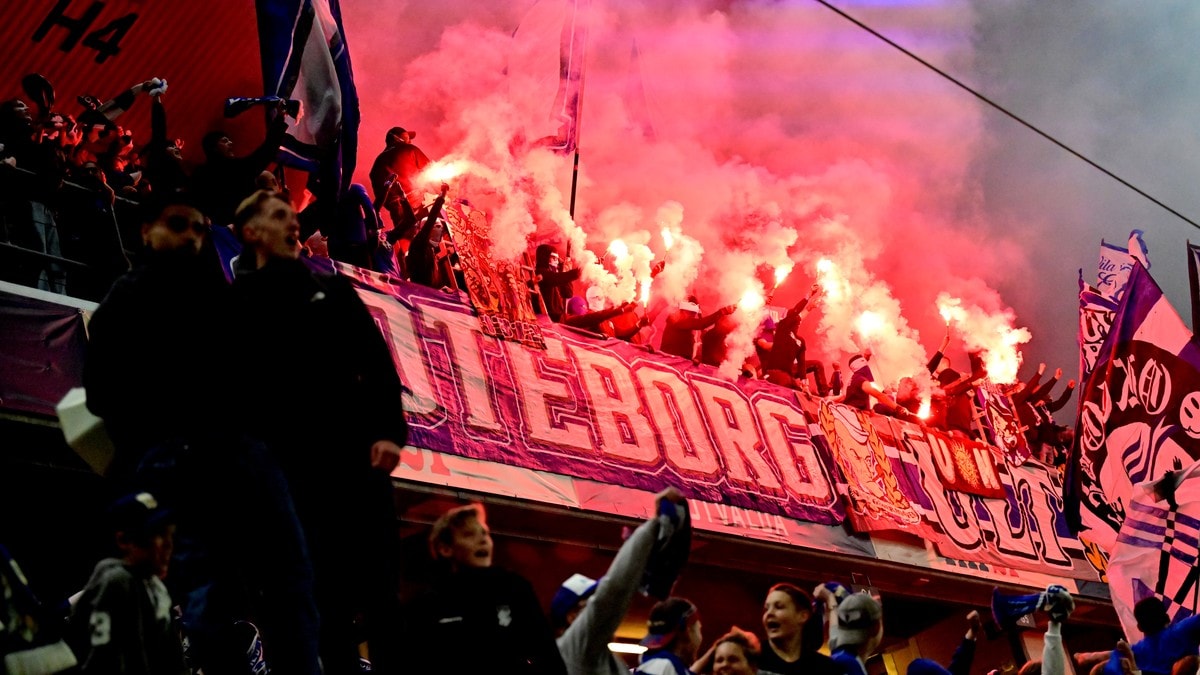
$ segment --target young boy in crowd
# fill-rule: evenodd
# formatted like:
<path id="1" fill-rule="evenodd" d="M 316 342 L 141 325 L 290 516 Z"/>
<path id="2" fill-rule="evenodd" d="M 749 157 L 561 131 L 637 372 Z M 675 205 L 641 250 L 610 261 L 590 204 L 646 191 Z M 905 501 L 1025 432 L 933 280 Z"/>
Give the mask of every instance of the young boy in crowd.
<path id="1" fill-rule="evenodd" d="M 171 599 L 162 581 L 166 577 L 173 547 L 174 526 L 169 515 L 148 491 L 122 497 L 110 508 L 109 515 L 121 557 L 101 560 L 72 612 L 69 631 L 71 648 L 75 651 L 81 673 L 116 673 L 139 675 L 181 674 L 190 672 L 184 660 L 181 638 L 171 616 Z"/>
<path id="2" fill-rule="evenodd" d="M 438 567 L 430 592 L 417 599 L 407 613 L 409 628 L 402 637 L 408 643 L 403 651 L 411 659 L 410 672 L 545 674 L 549 673 L 565 675 L 566 671 L 549 625 L 529 582 L 517 574 L 492 566 L 493 543 L 482 504 L 473 504 L 448 510 L 434 524 L 429 538 L 430 552 Z"/>

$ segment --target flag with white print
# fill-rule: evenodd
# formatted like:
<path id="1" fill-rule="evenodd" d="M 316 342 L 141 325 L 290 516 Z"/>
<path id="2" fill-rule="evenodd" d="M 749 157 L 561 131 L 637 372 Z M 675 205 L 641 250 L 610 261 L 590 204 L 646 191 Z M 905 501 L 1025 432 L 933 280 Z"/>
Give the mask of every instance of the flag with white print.
<path id="1" fill-rule="evenodd" d="M 1154 596 L 1162 600 L 1172 621 L 1195 615 L 1200 594 L 1200 568 L 1197 564 L 1200 535 L 1200 461 L 1185 469 L 1169 472 L 1159 480 L 1138 484 L 1135 488 L 1109 564 L 1108 575 L 1112 599 L 1128 639 L 1133 642 L 1141 638 L 1133 612 L 1134 605 L 1144 598 Z"/>

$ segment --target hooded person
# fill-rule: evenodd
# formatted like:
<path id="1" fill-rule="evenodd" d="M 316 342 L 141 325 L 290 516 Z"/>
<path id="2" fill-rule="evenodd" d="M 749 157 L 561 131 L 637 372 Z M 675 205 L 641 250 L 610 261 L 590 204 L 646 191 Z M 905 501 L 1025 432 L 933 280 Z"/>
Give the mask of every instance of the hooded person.
<path id="1" fill-rule="evenodd" d="M 550 619 L 558 632 L 557 643 L 569 675 L 620 675 L 628 672 L 628 668 L 608 648 L 632 601 L 634 594 L 641 587 L 659 597 L 666 597 L 684 561 L 670 559 L 670 551 L 678 547 L 677 542 L 690 543 L 690 526 L 684 497 L 674 488 L 668 488 L 657 495 L 655 515 L 640 526 L 626 540 L 600 581 L 575 573 L 563 583 L 553 597 L 550 608 Z"/>
<path id="2" fill-rule="evenodd" d="M 565 302 L 574 295 L 571 283 L 580 278 L 580 269 L 562 270 L 560 256 L 550 244 L 540 244 L 535 250 L 535 274 L 547 315 L 555 322 L 559 322 L 565 313 Z"/>
<path id="3" fill-rule="evenodd" d="M 874 382 L 874 376 L 869 365 L 869 361 L 872 355 L 872 350 L 868 348 L 861 353 L 851 356 L 848 361 L 851 377 L 843 394 L 829 397 L 829 401 L 842 403 L 863 410 L 872 410 L 871 399 L 879 400 L 879 405 L 875 410 L 884 412 L 904 421 L 919 422 L 917 416 L 899 404 Z"/>

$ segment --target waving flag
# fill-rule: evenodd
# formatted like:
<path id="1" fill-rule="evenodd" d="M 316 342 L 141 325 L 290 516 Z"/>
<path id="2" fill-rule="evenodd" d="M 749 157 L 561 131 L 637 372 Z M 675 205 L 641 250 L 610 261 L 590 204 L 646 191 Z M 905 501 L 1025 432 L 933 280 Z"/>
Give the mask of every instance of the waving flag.
<path id="1" fill-rule="evenodd" d="M 341 15 L 339 0 L 258 0 L 257 5 L 264 85 L 267 94 L 301 100 L 301 113 L 291 125 L 281 152 L 281 162 L 318 173 L 327 187 L 337 186 L 339 194 L 347 189 L 355 166 L 359 120 L 358 100 Z"/>
<path id="2" fill-rule="evenodd" d="M 1195 614 L 1200 593 L 1200 568 L 1198 564 L 1200 533 L 1200 461 L 1185 469 L 1171 471 L 1158 480 L 1142 483 L 1134 487 L 1126 518 L 1120 529 L 1108 570 L 1112 600 L 1128 639 L 1132 642 L 1142 637 L 1133 615 L 1134 604 L 1147 597 L 1156 596 L 1163 601 L 1172 622 Z"/>
<path id="3" fill-rule="evenodd" d="M 1068 503 L 1074 501 L 1079 509 L 1074 525 L 1087 530 L 1087 537 L 1111 552 L 1134 485 L 1155 479 L 1167 472 L 1190 464 L 1200 456 L 1200 346 L 1141 263 L 1134 265 L 1125 292 L 1097 358 L 1095 365 L 1082 390 L 1076 428 L 1077 443 L 1072 452 L 1073 486 L 1067 491 Z"/>
<path id="4" fill-rule="evenodd" d="M 526 119 L 527 131 L 534 144 L 561 154 L 571 154 L 577 150 L 582 102 L 585 58 L 588 39 L 590 0 L 540 0 L 532 5 L 513 34 L 513 43 L 506 70 L 514 103 Z M 545 106 L 552 90 L 555 100 L 547 116 Z M 552 56 L 557 50 L 557 64 Z"/>

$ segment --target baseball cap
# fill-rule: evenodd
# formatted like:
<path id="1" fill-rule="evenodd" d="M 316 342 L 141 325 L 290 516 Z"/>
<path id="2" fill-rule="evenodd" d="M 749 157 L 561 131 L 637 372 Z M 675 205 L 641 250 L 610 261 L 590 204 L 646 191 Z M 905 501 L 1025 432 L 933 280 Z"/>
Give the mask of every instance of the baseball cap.
<path id="1" fill-rule="evenodd" d="M 648 634 L 640 643 L 651 650 L 662 649 L 672 642 L 676 637 L 695 621 L 699 620 L 698 611 L 694 604 L 683 598 L 671 597 L 656 604 L 650 614 L 648 624 Z"/>
<path id="2" fill-rule="evenodd" d="M 399 137 L 406 133 L 410 134 L 410 138 L 415 138 L 417 132 L 408 130 L 404 129 L 406 128 L 396 126 L 390 129 L 387 134 L 388 137 L 395 136 Z"/>
<path id="3" fill-rule="evenodd" d="M 137 492 L 120 498 L 110 506 L 107 513 L 111 528 L 115 532 L 123 532 L 135 538 L 150 535 L 172 520 L 172 516 L 167 509 L 161 506 L 155 497 L 149 492 Z"/>
<path id="4" fill-rule="evenodd" d="M 858 644 L 863 644 L 873 637 L 878 629 L 878 624 L 882 619 L 882 610 L 878 601 L 866 593 L 853 593 L 839 603 L 837 610 L 837 623 L 839 639 L 839 645 Z"/>
<path id="5" fill-rule="evenodd" d="M 597 588 L 599 581 L 578 573 L 573 575 L 565 581 L 556 592 L 551 602 L 550 613 L 552 621 L 565 626 L 568 613 L 582 600 L 591 596 Z"/>

